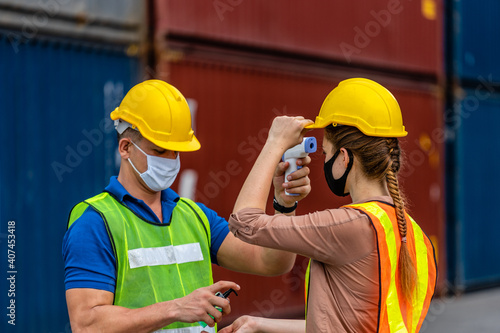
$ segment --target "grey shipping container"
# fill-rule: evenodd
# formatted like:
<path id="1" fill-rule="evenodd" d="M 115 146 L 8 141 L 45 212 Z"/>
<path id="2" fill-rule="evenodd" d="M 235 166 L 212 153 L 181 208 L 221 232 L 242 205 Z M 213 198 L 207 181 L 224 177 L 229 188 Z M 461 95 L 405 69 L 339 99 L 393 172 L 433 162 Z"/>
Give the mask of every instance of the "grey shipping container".
<path id="1" fill-rule="evenodd" d="M 136 43 L 141 41 L 145 33 L 145 2 L 141 0 L 117 0 L 109 1 L 87 0 L 0 0 L 0 27 L 5 27 L 12 30 L 9 36 L 10 40 L 15 43 L 23 43 L 32 38 L 39 35 L 58 35 L 75 38 L 82 40 L 97 40 L 117 44 Z"/>

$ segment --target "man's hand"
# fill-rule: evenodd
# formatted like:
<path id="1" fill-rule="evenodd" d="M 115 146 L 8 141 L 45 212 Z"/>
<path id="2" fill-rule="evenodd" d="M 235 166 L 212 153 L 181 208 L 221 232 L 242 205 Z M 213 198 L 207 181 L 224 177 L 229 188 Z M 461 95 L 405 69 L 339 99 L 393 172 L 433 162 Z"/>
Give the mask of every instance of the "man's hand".
<path id="1" fill-rule="evenodd" d="M 189 323 L 201 321 L 205 322 L 208 326 L 212 327 L 221 320 L 223 315 L 228 315 L 231 311 L 229 301 L 214 294 L 219 291 L 223 292 L 231 288 L 235 290 L 240 290 L 240 286 L 233 282 L 227 281 L 220 281 L 210 286 L 197 289 L 188 295 L 184 297 L 175 300 L 177 309 L 176 309 L 178 321 Z M 222 308 L 222 313 L 217 310 L 215 306 Z"/>
<path id="2" fill-rule="evenodd" d="M 289 165 L 289 162 L 280 162 L 276 168 L 273 179 L 274 190 L 274 195 L 280 205 L 287 207 L 292 207 L 296 201 L 299 201 L 306 197 L 311 191 L 310 180 L 308 176 L 311 170 L 307 166 L 311 163 L 311 158 L 308 156 L 302 159 L 297 159 L 297 165 L 303 167 L 289 175 L 288 182 L 285 183 L 284 174 Z M 300 194 L 295 196 L 286 195 L 285 190 L 289 193 Z"/>

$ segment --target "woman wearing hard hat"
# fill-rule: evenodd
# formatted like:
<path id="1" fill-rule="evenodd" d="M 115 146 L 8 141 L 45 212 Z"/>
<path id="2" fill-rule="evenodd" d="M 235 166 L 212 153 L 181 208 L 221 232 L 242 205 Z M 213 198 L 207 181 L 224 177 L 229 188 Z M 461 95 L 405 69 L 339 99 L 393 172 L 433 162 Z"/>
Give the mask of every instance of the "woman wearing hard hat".
<path id="1" fill-rule="evenodd" d="M 418 332 L 428 310 L 435 288 L 437 271 L 433 247 L 430 241 L 413 219 L 405 212 L 404 201 L 399 190 L 397 174 L 401 166 L 401 153 L 398 138 L 406 135 L 399 106 L 395 98 L 386 88 L 371 80 L 356 78 L 343 81 L 327 97 L 315 122 L 299 117 L 278 117 L 274 121 L 265 144 L 239 195 L 229 222 L 231 231 L 245 242 L 301 254 L 311 259 L 306 278 L 306 321 L 274 320 L 244 316 L 219 332 L 357 332 Z M 301 141 L 305 132 L 312 128 L 325 128 L 323 144 L 325 178 L 332 192 L 339 196 L 351 195 L 352 203 L 342 207 L 300 216 L 289 216 L 282 214 L 271 216 L 264 214 L 266 201 L 274 170 L 284 152 Z M 295 197 L 283 194 L 276 198 L 275 209 L 280 212 L 291 212 L 295 206 Z"/>

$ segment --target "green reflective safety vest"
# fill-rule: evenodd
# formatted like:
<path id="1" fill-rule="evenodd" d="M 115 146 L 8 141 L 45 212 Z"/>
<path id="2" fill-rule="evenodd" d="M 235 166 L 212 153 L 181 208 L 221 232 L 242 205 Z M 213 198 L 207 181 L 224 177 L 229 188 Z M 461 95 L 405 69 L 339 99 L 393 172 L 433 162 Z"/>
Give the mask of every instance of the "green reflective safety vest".
<path id="1" fill-rule="evenodd" d="M 114 304 L 132 309 L 144 307 L 156 303 L 184 297 L 196 289 L 213 284 L 210 254 L 210 226 L 206 216 L 196 203 L 186 198 L 180 198 L 172 213 L 170 223 L 158 223 L 144 220 L 106 191 L 76 205 L 71 211 L 68 223 L 68 230 L 90 205 L 102 217 L 112 244 L 116 261 L 116 281 L 114 297 Z M 172 332 L 201 332 L 201 327 L 196 323 L 184 323 L 176 322 L 164 328 Z"/>

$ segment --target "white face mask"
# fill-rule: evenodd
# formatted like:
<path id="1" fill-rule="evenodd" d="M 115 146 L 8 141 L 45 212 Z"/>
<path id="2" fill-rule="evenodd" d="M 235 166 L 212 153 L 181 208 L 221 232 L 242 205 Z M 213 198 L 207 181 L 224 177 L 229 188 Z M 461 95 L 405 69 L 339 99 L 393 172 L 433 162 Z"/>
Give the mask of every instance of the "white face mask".
<path id="1" fill-rule="evenodd" d="M 170 159 L 146 154 L 142 149 L 132 142 L 137 149 L 146 155 L 148 168 L 144 173 L 140 173 L 129 158 L 128 159 L 134 170 L 138 173 L 149 188 L 154 191 L 158 192 L 167 189 L 173 184 L 180 169 L 180 159 L 178 153 L 176 159 Z"/>

